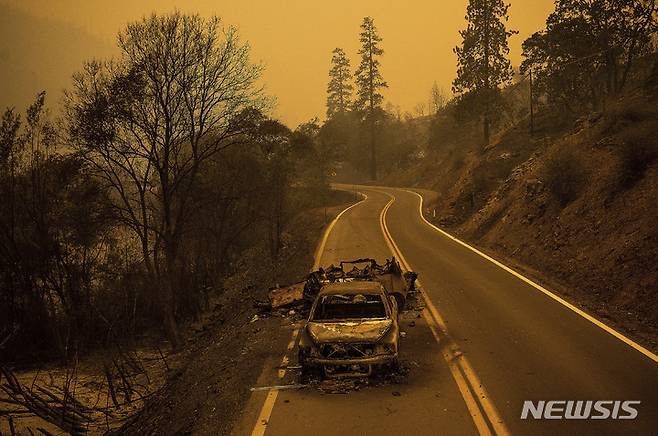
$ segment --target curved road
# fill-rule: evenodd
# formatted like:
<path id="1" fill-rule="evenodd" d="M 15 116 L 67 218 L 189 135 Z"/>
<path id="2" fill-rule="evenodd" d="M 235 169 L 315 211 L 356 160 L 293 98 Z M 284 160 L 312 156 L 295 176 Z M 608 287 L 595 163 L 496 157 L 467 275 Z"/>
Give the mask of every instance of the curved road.
<path id="1" fill-rule="evenodd" d="M 375 187 L 357 187 L 367 198 L 343 214 L 334 225 L 319 256 L 321 266 L 357 257 L 374 257 L 382 260 L 395 254 L 405 266 L 419 273 L 427 306 L 421 319 L 403 319 L 401 328 L 408 334 L 402 340 L 403 359 L 412 369 L 403 384 L 373 387 L 343 395 L 324 395 L 313 389 L 275 391 L 253 394 L 249 406 L 260 413 L 254 420 L 254 413 L 244 413 L 249 425 L 236 426 L 235 434 L 299 435 L 488 434 L 658 434 L 658 357 L 563 301 L 428 224 L 420 215 L 420 195 L 407 190 Z M 520 419 L 524 400 L 637 400 L 637 419 L 573 420 Z M 280 383 L 294 383 L 294 374 L 286 374 Z M 292 342 L 285 359 L 294 360 L 295 351 Z"/>

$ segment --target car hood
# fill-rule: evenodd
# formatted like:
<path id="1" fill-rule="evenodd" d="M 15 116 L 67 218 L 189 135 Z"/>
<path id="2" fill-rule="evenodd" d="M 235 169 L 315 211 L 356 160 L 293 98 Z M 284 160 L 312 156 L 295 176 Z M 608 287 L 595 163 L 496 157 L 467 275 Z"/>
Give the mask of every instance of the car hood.
<path id="1" fill-rule="evenodd" d="M 392 320 L 388 319 L 384 320 L 358 321 L 330 322 L 308 322 L 306 329 L 316 343 L 337 342 L 374 342 L 378 341 L 388 332 L 392 325 Z"/>

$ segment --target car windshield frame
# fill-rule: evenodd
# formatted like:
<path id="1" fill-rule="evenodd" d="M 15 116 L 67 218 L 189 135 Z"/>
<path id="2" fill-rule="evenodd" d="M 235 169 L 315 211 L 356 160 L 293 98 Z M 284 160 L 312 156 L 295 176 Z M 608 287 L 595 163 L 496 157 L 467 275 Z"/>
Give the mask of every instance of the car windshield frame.
<path id="1" fill-rule="evenodd" d="M 359 321 L 361 322 L 391 320 L 391 309 L 385 293 L 369 293 L 347 292 L 345 293 L 341 293 L 320 295 L 317 297 L 311 310 L 311 315 L 309 321 L 313 322 L 322 323 L 347 322 Z M 323 304 L 324 304 L 323 299 L 332 298 L 340 299 L 341 297 L 347 299 L 351 297 L 351 301 L 360 296 L 367 298 L 377 297 L 384 308 L 384 317 L 351 317 L 321 318 L 323 317 L 318 318 L 317 313 L 318 308 Z M 362 305 L 365 303 L 356 303 L 350 302 L 349 304 L 358 304 Z"/>

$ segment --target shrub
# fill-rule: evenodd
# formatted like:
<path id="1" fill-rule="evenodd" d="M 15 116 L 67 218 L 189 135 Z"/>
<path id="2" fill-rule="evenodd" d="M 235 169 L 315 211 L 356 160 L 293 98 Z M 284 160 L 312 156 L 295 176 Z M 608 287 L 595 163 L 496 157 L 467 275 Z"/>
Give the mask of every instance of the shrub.
<path id="1" fill-rule="evenodd" d="M 464 167 L 465 163 L 465 158 L 463 154 L 455 154 L 452 158 L 451 170 L 458 171 Z"/>
<path id="2" fill-rule="evenodd" d="M 544 168 L 543 178 L 550 192 L 563 207 L 577 198 L 580 194 L 587 180 L 587 174 L 581 159 L 573 153 L 567 150 L 560 150 L 547 159 Z"/>
<path id="3" fill-rule="evenodd" d="M 617 150 L 620 164 L 618 175 L 618 179 L 621 187 L 628 188 L 632 186 L 643 177 L 645 171 L 652 162 L 658 158 L 658 148 L 655 137 L 658 126 L 653 123 L 627 130 L 621 138 L 622 142 Z"/>
<path id="4" fill-rule="evenodd" d="M 635 102 L 624 102 L 616 104 L 609 109 L 604 122 L 604 133 L 612 133 L 640 123 L 656 119 L 657 113 L 655 109 L 648 105 L 643 101 L 637 101 Z"/>

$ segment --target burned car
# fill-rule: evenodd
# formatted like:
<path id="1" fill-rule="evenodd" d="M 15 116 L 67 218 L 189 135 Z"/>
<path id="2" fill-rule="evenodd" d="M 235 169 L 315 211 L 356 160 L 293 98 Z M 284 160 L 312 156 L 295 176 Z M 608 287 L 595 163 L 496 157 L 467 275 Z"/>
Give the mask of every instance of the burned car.
<path id="1" fill-rule="evenodd" d="M 316 370 L 323 370 L 325 376 L 369 376 L 375 369 L 397 365 L 399 339 L 398 306 L 396 299 L 388 293 L 381 282 L 356 280 L 326 284 L 319 291 L 311 308 L 308 320 L 300 335 L 299 348 L 299 362 L 306 373 Z"/>
<path id="2" fill-rule="evenodd" d="M 379 369 L 397 367 L 399 338 L 400 333 L 398 319 L 399 313 L 405 309 L 410 297 L 415 296 L 417 292 L 415 282 L 418 275 L 411 271 L 403 272 L 396 258 L 387 259 L 383 265 L 371 258 L 341 261 L 338 266 L 333 265 L 311 272 L 304 281 L 290 285 L 272 289 L 268 296 L 269 302 L 258 305 L 278 313 L 289 314 L 308 313 L 307 321 L 300 333 L 299 350 L 299 362 L 304 373 L 308 375 L 320 370 L 328 377 L 349 376 L 367 376 Z"/>

